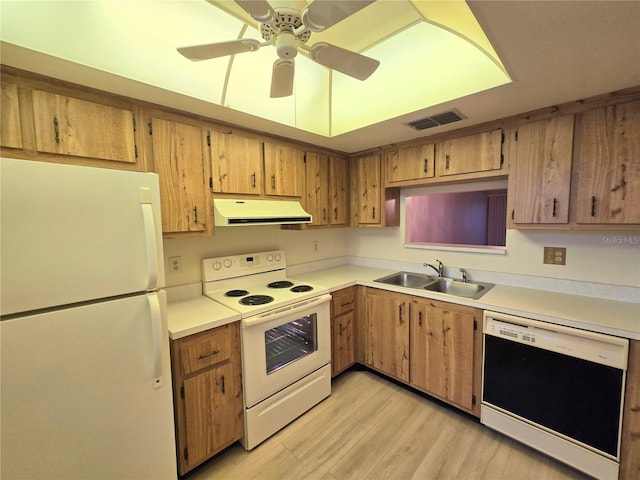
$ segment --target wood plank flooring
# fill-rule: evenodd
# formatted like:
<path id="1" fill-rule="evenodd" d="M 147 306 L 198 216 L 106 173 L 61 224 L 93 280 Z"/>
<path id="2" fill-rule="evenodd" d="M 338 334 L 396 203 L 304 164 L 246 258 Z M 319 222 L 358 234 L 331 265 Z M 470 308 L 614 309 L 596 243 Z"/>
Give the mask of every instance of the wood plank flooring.
<path id="1" fill-rule="evenodd" d="M 299 479 L 318 480 L 396 479 L 531 480 L 585 480 L 589 478 L 579 472 L 487 428 L 470 418 L 448 409 L 368 371 L 351 370 L 344 373 L 334 380 L 330 397 L 250 452 L 245 451 L 238 443 L 186 476 L 190 480 L 254 479 L 267 480 Z"/>

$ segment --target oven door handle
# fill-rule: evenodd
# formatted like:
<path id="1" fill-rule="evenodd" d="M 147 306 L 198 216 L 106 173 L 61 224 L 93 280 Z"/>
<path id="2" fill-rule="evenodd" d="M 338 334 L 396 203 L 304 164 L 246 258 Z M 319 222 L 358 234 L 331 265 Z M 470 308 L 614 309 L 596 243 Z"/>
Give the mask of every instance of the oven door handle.
<path id="1" fill-rule="evenodd" d="M 285 306 L 262 314 L 247 318 L 242 320 L 242 327 L 245 329 L 284 317 L 302 309 L 309 309 L 312 307 L 331 301 L 331 294 L 324 294 L 310 299 Z"/>

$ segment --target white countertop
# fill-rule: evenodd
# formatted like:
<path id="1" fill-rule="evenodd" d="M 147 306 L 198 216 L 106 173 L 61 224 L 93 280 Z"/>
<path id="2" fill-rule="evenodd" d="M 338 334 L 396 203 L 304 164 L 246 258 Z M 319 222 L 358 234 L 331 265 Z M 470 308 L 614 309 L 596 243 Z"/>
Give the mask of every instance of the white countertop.
<path id="1" fill-rule="evenodd" d="M 534 319 L 632 339 L 640 340 L 640 304 L 624 302 L 501 285 L 496 285 L 478 300 L 473 300 L 440 293 L 382 284 L 373 281 L 396 271 L 391 270 L 353 265 L 343 265 L 335 267 L 291 276 L 294 279 L 322 285 L 333 291 L 356 284 L 455 303 Z"/>
<path id="2" fill-rule="evenodd" d="M 240 320 L 241 315 L 237 312 L 213 301 L 210 298 L 201 296 L 191 298 L 183 299 L 168 303 L 168 319 L 169 337 L 173 340 L 197 333 Z"/>

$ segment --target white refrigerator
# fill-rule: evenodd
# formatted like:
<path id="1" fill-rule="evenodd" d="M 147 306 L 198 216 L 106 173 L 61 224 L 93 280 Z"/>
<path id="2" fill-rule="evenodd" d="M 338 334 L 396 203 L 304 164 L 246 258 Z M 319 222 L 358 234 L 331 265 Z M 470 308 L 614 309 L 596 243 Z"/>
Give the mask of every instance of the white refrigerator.
<path id="1" fill-rule="evenodd" d="M 164 280 L 158 175 L 3 158 L 0 162 L 0 315 L 0 454 L 0 478 L 5 479 L 173 479 L 177 477 L 169 351 Z"/>

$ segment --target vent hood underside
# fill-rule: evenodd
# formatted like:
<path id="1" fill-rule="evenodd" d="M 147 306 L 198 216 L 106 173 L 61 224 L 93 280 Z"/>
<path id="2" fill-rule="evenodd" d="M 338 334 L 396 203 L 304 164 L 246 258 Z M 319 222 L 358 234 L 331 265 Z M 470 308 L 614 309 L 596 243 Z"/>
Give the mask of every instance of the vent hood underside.
<path id="1" fill-rule="evenodd" d="M 276 225 L 279 224 L 298 224 L 311 223 L 313 217 L 306 212 L 298 201 L 260 200 L 248 199 L 250 200 L 226 199 L 213 199 L 214 211 L 214 222 L 216 226 Z"/>

